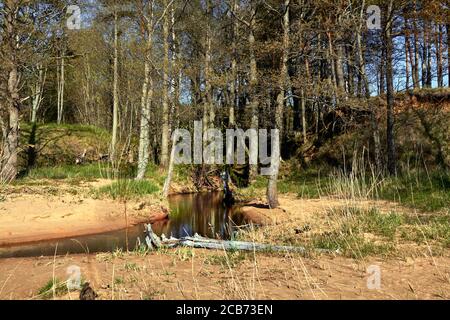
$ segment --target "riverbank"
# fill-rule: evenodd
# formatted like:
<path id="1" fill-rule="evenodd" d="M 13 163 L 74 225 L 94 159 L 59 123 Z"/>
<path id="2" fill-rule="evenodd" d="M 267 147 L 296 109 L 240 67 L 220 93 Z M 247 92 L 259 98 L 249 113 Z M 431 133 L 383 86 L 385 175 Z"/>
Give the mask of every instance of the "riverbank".
<path id="1" fill-rule="evenodd" d="M 303 246 L 307 249 L 306 254 L 279 253 L 263 252 L 259 253 L 231 252 L 183 248 L 161 250 L 148 252 L 140 248 L 129 251 L 117 250 L 112 252 L 96 253 L 74 254 L 24 258 L 0 258 L 0 299 L 78 299 L 78 291 L 68 292 L 64 283 L 68 280 L 67 268 L 71 266 L 79 267 L 81 280 L 90 282 L 99 295 L 99 299 L 353 299 L 450 299 L 450 253 L 448 245 L 448 215 L 447 211 L 426 212 L 409 208 L 394 202 L 329 196 L 306 199 L 289 192 L 280 195 L 280 207 L 274 210 L 267 207 L 262 197 L 254 196 L 252 201 L 243 204 L 241 211 L 247 222 L 260 226 L 241 229 L 236 235 L 235 239 L 263 243 Z M 110 186 L 113 181 L 98 179 L 80 182 L 56 180 L 9 186 L 3 189 L 0 205 L 0 242 L 7 245 L 77 236 L 116 230 L 149 220 L 151 216 L 160 213 L 166 204 L 155 193 L 121 200 Z M 375 269 L 380 270 L 381 287 L 373 288 L 368 284 Z M 200 213 L 208 204 L 194 200 Z M 318 254 L 315 249 L 327 249 L 334 254 Z M 103 195 L 96 191 L 106 189 L 110 193 Z"/>
<path id="2" fill-rule="evenodd" d="M 91 197 L 90 190 L 112 183 L 108 180 L 96 180 L 75 186 L 61 181 L 53 181 L 47 186 L 43 180 L 43 185 L 10 187 L 2 192 L 3 198 L 0 204 L 0 246 L 7 246 L 47 240 L 57 239 L 101 233 L 119 230 L 141 223 L 148 222 L 154 217 L 162 215 L 165 204 L 155 196 L 149 196 L 137 199 L 125 201 L 115 200 L 107 197 L 101 198 Z M 56 187 L 57 193 L 52 192 Z"/>

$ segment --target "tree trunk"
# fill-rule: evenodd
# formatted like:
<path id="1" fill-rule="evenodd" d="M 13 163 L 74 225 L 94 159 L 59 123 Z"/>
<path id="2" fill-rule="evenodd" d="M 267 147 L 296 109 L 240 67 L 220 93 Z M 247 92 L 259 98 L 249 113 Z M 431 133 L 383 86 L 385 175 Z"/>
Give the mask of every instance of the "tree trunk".
<path id="1" fill-rule="evenodd" d="M 386 56 L 384 48 L 383 47 L 381 59 L 379 67 L 379 78 L 380 82 L 379 87 L 379 95 L 381 95 L 385 94 L 385 62 Z"/>
<path id="2" fill-rule="evenodd" d="M 57 124 L 61 124 L 63 120 L 64 105 L 64 101 L 65 79 L 65 61 L 64 57 L 65 53 L 64 49 L 61 53 L 61 57 L 60 61 L 58 79 L 58 97 L 57 118 Z"/>
<path id="3" fill-rule="evenodd" d="M 110 152 L 110 157 L 111 161 L 116 161 L 116 150 L 118 134 L 118 117 L 119 101 L 119 97 L 118 76 L 119 78 L 118 70 L 119 56 L 118 49 L 119 44 L 118 33 L 119 33 L 118 26 L 118 14 L 115 7 L 114 10 L 114 41 L 113 74 L 113 113 L 112 134 Z"/>
<path id="4" fill-rule="evenodd" d="M 144 67 L 145 71 L 145 76 L 143 85 L 142 89 L 141 106 L 140 136 L 139 143 L 138 166 L 138 170 L 136 179 L 139 180 L 143 179 L 149 162 L 150 133 L 150 129 L 151 121 L 150 123 L 151 111 L 151 104 L 153 93 L 153 84 L 151 78 L 149 61 L 147 60 Z"/>
<path id="5" fill-rule="evenodd" d="M 408 50 L 407 54 L 409 59 L 409 63 L 411 66 L 411 76 L 413 89 L 416 89 L 419 85 L 417 75 L 418 74 L 417 67 L 418 67 L 415 61 L 415 54 L 413 48 L 414 47 L 411 42 L 411 39 L 409 31 L 410 26 L 407 20 L 405 22 L 405 45 L 407 50 Z"/>
<path id="6" fill-rule="evenodd" d="M 436 48 L 437 70 L 437 77 L 438 87 L 442 87 L 444 86 L 443 67 L 443 28 L 441 24 L 439 24 L 438 27 L 437 31 Z"/>
<path id="7" fill-rule="evenodd" d="M 250 22 L 249 31 L 249 39 L 248 37 L 250 56 L 250 86 L 251 100 L 250 104 L 251 112 L 251 128 L 258 130 L 259 120 L 258 116 L 259 110 L 258 86 L 259 85 L 257 65 L 255 51 L 254 22 L 255 24 L 254 18 Z M 250 170 L 249 181 L 255 181 L 256 179 L 258 167 L 257 165 L 250 165 Z M 253 18 L 256 12 L 255 6 L 252 6 L 251 14 Z"/>
<path id="8" fill-rule="evenodd" d="M 416 8 L 417 4 L 415 4 L 415 14 L 413 19 L 413 23 L 414 43 L 414 58 L 413 79 L 413 84 L 414 88 L 420 88 L 419 75 L 419 45 L 417 19 L 417 15 Z"/>
<path id="9" fill-rule="evenodd" d="M 275 120 L 275 128 L 279 130 L 279 134 L 280 140 L 283 135 L 283 115 L 286 92 L 289 84 L 288 64 L 289 54 L 289 45 L 290 41 L 289 37 L 290 27 L 290 19 L 289 15 L 290 11 L 290 0 L 285 0 L 284 4 L 285 8 L 283 19 L 283 49 L 282 62 L 280 76 L 280 85 L 279 92 L 276 103 Z M 269 178 L 267 189 L 267 200 L 270 208 L 275 208 L 279 206 L 278 195 L 277 190 L 278 168 Z M 275 141 L 277 143 L 272 143 L 272 158 L 280 159 L 280 145 L 281 141 Z M 274 142 L 273 138 L 271 142 Z"/>
<path id="10" fill-rule="evenodd" d="M 410 85 L 410 70 L 409 66 L 410 56 L 409 58 L 410 50 L 409 34 L 408 25 L 408 21 L 406 17 L 405 19 L 404 32 L 405 33 L 404 37 L 405 43 L 405 74 L 406 80 L 405 89 L 409 91 Z"/>
<path id="11" fill-rule="evenodd" d="M 163 91 L 162 104 L 163 108 L 162 113 L 162 129 L 161 152 L 161 164 L 164 168 L 168 166 L 169 158 L 169 130 L 170 132 L 169 123 L 169 114 L 170 110 L 169 103 L 169 42 L 169 23 L 170 19 L 167 13 L 164 18 L 163 29 L 163 48 L 164 52 L 163 65 Z M 168 8 L 168 0 L 164 0 L 164 8 Z"/>
<path id="12" fill-rule="evenodd" d="M 421 74 L 422 87 L 428 87 L 427 81 L 428 69 L 428 62 L 427 64 L 428 58 L 428 40 L 426 34 L 426 28 L 425 26 L 423 31 L 422 38 L 423 42 L 422 51 L 422 59 L 421 63 L 422 75 Z"/>
<path id="13" fill-rule="evenodd" d="M 31 122 L 32 123 L 36 123 L 37 121 L 37 113 L 39 110 L 42 103 L 43 97 L 43 89 L 45 84 L 46 78 L 47 69 L 44 70 L 42 65 L 38 64 L 38 77 L 35 82 L 32 86 L 31 91 L 33 96 L 32 99 Z"/>
<path id="14" fill-rule="evenodd" d="M 235 16 L 233 20 L 232 58 L 231 65 L 231 81 L 230 85 L 231 101 L 229 109 L 229 127 L 231 128 L 235 127 L 236 123 L 235 116 L 235 112 L 237 97 L 237 90 L 236 86 L 237 82 L 237 44 L 238 22 Z M 236 14 L 239 9 L 239 0 L 233 0 L 233 9 Z"/>
<path id="15" fill-rule="evenodd" d="M 347 67 L 348 73 L 347 71 L 348 77 L 347 75 L 348 89 L 348 93 L 351 97 L 355 95 L 355 91 L 354 70 L 354 64 L 355 66 L 354 57 L 354 53 L 352 48 L 347 48 L 346 53 L 347 51 Z M 344 85 L 344 92 L 345 90 L 345 83 Z M 352 46 L 353 48 L 353 43 Z"/>
<path id="16" fill-rule="evenodd" d="M 427 57 L 426 62 L 427 66 L 426 71 L 426 86 L 429 88 L 433 87 L 432 86 L 432 68 L 431 61 L 432 57 L 431 50 L 431 33 L 430 26 L 427 22 L 426 33 L 427 43 L 426 47 Z"/>
<path id="17" fill-rule="evenodd" d="M 41 105 L 43 98 L 43 90 L 45 83 L 47 70 L 44 71 L 43 67 L 40 63 L 38 66 L 38 78 L 36 79 L 36 83 L 32 85 L 32 92 L 33 96 L 32 100 L 31 123 L 31 130 L 30 135 L 28 140 L 27 159 L 27 168 L 29 169 L 35 166 L 36 158 L 37 158 L 36 149 L 35 145 L 36 145 L 37 118 L 37 113 Z"/>
<path id="18" fill-rule="evenodd" d="M 174 164 L 175 152 L 175 148 L 176 140 L 172 141 L 172 150 L 171 152 L 169 164 L 167 177 L 163 188 L 163 197 L 166 198 L 169 196 L 170 186 L 173 174 Z"/>
<path id="19" fill-rule="evenodd" d="M 172 48 L 173 52 L 172 57 L 172 86 L 173 96 L 171 117 L 170 126 L 172 129 L 173 127 L 178 128 L 179 126 L 179 115 L 180 93 L 180 86 L 182 82 L 182 73 L 178 64 L 179 61 L 181 61 L 180 46 L 178 42 L 177 35 L 175 29 L 175 7 L 176 6 L 172 5 L 171 12 L 171 18 L 172 40 L 173 44 Z"/>
<path id="20" fill-rule="evenodd" d="M 337 78 L 339 78 L 338 71 L 337 72 L 339 62 L 337 60 L 340 58 L 334 59 L 334 49 L 332 41 L 332 37 L 330 32 L 327 32 L 328 42 L 327 60 L 329 61 L 331 69 L 331 76 L 329 80 L 333 89 L 333 95 L 336 100 L 337 104 L 338 102 L 338 86 L 344 82 L 338 83 L 341 81 Z M 342 80 L 343 78 L 342 59 L 340 62 L 342 74 Z"/>
<path id="21" fill-rule="evenodd" d="M 150 146 L 151 108 L 153 96 L 153 81 L 151 71 L 151 65 L 153 45 L 153 11 L 150 7 L 150 17 L 148 18 L 148 22 L 146 26 L 142 26 L 142 33 L 144 38 L 147 37 L 146 49 L 144 65 L 144 80 L 142 88 L 141 103 L 140 135 L 139 141 L 138 164 L 138 170 L 136 180 L 140 180 L 144 179 L 150 156 Z"/>
<path id="22" fill-rule="evenodd" d="M 306 112 L 306 98 L 303 88 L 301 91 L 301 115 L 302 131 L 303 143 L 306 144 L 307 142 L 307 131 Z"/>
<path id="23" fill-rule="evenodd" d="M 362 30 L 362 24 L 364 20 L 365 1 L 363 1 L 362 8 L 360 14 L 360 21 L 359 28 L 357 34 L 357 44 L 358 54 L 359 68 L 364 88 L 365 94 L 365 98 L 367 107 L 370 111 L 370 96 L 371 98 L 370 90 L 369 81 L 367 76 L 366 69 L 365 59 L 363 54 L 361 34 Z M 372 109 L 370 115 L 370 120 L 371 124 L 372 134 L 374 145 L 374 153 L 376 170 L 379 171 L 382 169 L 381 151 L 381 147 L 378 122 L 376 114 L 376 110 Z"/>
<path id="24" fill-rule="evenodd" d="M 16 178 L 18 171 L 17 163 L 18 157 L 19 131 L 19 111 L 20 107 L 19 84 L 20 78 L 18 69 L 16 65 L 12 65 L 8 77 L 8 113 L 9 113 L 6 130 L 4 130 L 4 140 L 1 178 L 3 182 L 10 182 Z"/>
<path id="25" fill-rule="evenodd" d="M 8 130 L 6 138 L 4 142 L 3 151 L 3 162 L 1 174 L 1 178 L 2 182 L 8 182 L 12 181 L 16 178 L 18 171 L 17 163 L 18 157 L 19 130 L 19 110 L 15 105 L 10 105 L 9 109 L 9 113 Z M 10 72 L 10 80 L 12 75 Z"/>
<path id="26" fill-rule="evenodd" d="M 447 56 L 448 74 L 448 87 L 450 87 L 450 24 L 448 24 L 446 25 L 447 33 L 447 52 L 448 50 Z"/>
<path id="27" fill-rule="evenodd" d="M 303 142 L 306 144 L 308 142 L 307 133 L 307 129 L 306 108 L 306 96 L 305 89 L 302 89 L 302 100 L 301 104 L 302 114 L 302 124 L 303 138 Z M 310 72 L 309 62 L 307 57 L 305 57 L 305 62 L 306 82 L 306 86 L 309 82 L 310 78 L 311 77 Z"/>
<path id="28" fill-rule="evenodd" d="M 3 138 L 3 144 L 1 156 L 0 178 L 1 182 L 10 182 L 16 178 L 18 171 L 18 148 L 20 135 L 19 126 L 19 112 L 21 105 L 20 91 L 21 85 L 21 75 L 19 69 L 19 39 L 17 27 L 18 21 L 17 16 L 18 8 L 20 4 L 16 1 L 8 0 L 3 8 L 4 14 L 4 29 L 5 33 L 3 37 L 5 53 L 3 64 L 6 71 L 6 87 L 5 93 L 6 107 L 7 115 L 0 114 Z M 4 106 L 2 106 L 0 100 L 0 111 L 4 111 Z"/>
<path id="29" fill-rule="evenodd" d="M 388 159 L 387 164 L 388 170 L 391 175 L 396 175 L 396 152 L 395 147 L 394 124 L 394 96 L 393 73 L 393 50 L 392 29 L 393 17 L 392 19 L 393 9 L 393 0 L 390 0 L 389 3 L 386 16 L 385 39 L 386 63 L 386 73 L 387 95 L 387 155 Z"/>
<path id="30" fill-rule="evenodd" d="M 279 206 L 277 186 L 278 176 L 278 166 L 274 173 L 269 176 L 266 195 L 268 204 L 270 208 L 276 208 Z M 277 159 L 276 161 L 278 162 L 280 158 L 280 141 L 279 137 L 272 137 L 272 152 L 271 157 Z M 276 115 L 276 122 L 280 122 L 280 117 Z"/>
<path id="31" fill-rule="evenodd" d="M 340 94 L 344 94 L 346 92 L 345 87 L 344 73 L 343 64 L 343 51 L 342 47 L 339 43 L 337 46 L 336 53 L 337 57 L 336 58 L 336 80 L 339 91 Z"/>

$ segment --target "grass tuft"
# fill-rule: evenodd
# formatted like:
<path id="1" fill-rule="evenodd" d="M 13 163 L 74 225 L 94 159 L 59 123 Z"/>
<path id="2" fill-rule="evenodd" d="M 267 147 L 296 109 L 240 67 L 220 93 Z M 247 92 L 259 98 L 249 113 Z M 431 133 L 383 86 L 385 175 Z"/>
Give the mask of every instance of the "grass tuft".
<path id="1" fill-rule="evenodd" d="M 45 299 L 49 299 L 55 296 L 60 296 L 65 294 L 69 291 L 68 290 L 66 283 L 67 282 L 63 282 L 56 278 L 57 279 L 51 279 L 42 287 L 38 290 L 38 294 L 40 298 Z"/>
<path id="2" fill-rule="evenodd" d="M 94 192 L 97 197 L 102 196 L 108 196 L 114 199 L 125 199 L 139 197 L 154 194 L 160 192 L 160 187 L 156 185 L 153 181 L 143 180 L 138 181 L 132 180 L 121 179 L 109 185 L 101 187 Z"/>

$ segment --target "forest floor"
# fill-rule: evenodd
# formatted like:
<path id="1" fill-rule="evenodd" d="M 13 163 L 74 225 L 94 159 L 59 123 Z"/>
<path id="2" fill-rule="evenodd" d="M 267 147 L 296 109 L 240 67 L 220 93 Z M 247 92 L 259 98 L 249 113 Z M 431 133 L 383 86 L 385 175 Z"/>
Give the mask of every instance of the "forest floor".
<path id="1" fill-rule="evenodd" d="M 264 220 L 264 226 L 240 232 L 238 238 L 249 241 L 306 246 L 308 254 L 226 252 L 184 248 L 146 252 L 139 251 L 26 258 L 12 258 L 0 259 L 0 299 L 78 299 L 78 291 L 68 292 L 62 283 L 68 278 L 67 267 L 75 265 L 80 267 L 82 279 L 91 283 L 101 299 L 380 299 L 450 299 L 450 263 L 448 211 L 424 212 L 389 201 L 357 200 L 329 196 L 309 199 L 288 192 L 280 196 L 281 209 L 273 210 L 251 204 L 245 208 Z M 0 244 L 24 242 L 114 230 L 129 224 L 145 221 L 151 213 L 157 212 L 162 204 L 157 196 L 149 196 L 147 202 L 131 200 L 127 203 L 127 222 L 124 218 L 124 204 L 119 200 L 100 196 L 92 190 L 104 189 L 111 181 L 100 179 L 82 181 L 44 180 L 4 187 L 0 204 Z M 380 267 L 380 288 L 371 290 L 368 284 L 371 280 L 370 265 Z M 327 249 L 330 253 L 318 253 L 315 249 Z"/>

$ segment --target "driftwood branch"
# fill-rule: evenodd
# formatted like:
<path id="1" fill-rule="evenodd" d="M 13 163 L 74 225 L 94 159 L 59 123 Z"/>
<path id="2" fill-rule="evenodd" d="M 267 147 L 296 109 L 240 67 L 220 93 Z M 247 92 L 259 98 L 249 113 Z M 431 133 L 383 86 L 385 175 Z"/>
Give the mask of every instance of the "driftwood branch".
<path id="1" fill-rule="evenodd" d="M 252 242 L 219 240 L 202 237 L 197 234 L 193 237 L 174 238 L 172 237 L 168 239 L 164 236 L 160 239 L 153 231 L 149 223 L 146 227 L 146 236 L 145 241 L 149 249 L 164 247 L 169 248 L 173 248 L 182 246 L 196 248 L 213 249 L 226 250 L 257 251 L 280 252 L 288 252 L 305 253 L 307 248 L 302 247 L 273 245 L 265 244 L 260 244 Z M 326 251 L 325 249 L 320 251 Z"/>

